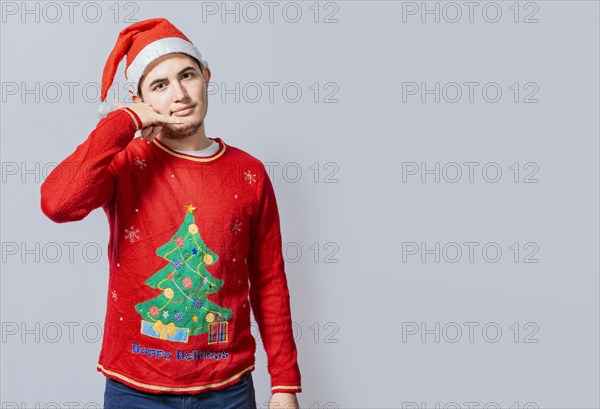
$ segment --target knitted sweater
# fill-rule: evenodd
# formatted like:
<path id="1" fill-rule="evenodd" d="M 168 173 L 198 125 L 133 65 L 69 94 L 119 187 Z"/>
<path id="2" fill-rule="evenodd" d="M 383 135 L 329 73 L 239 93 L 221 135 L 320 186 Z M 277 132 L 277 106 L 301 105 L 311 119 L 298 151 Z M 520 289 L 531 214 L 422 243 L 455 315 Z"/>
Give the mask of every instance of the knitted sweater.
<path id="1" fill-rule="evenodd" d="M 141 126 L 139 118 L 131 109 L 117 109 L 100 120 L 87 139 L 49 174 L 41 187 L 41 209 L 46 216 L 57 223 L 81 220 L 94 209 L 102 207 L 107 216 L 110 228 L 108 247 L 109 275 L 104 333 L 97 369 L 106 376 L 144 392 L 194 394 L 227 387 L 239 381 L 243 375 L 254 370 L 256 342 L 250 330 L 250 313 L 252 309 L 267 356 L 272 392 L 301 392 L 301 380 L 292 328 L 290 299 L 284 267 L 279 217 L 273 186 L 261 161 L 242 150 L 226 144 L 221 138 L 210 138 L 219 144 L 218 152 L 200 157 L 177 152 L 155 138 L 150 144 L 135 135 Z"/>

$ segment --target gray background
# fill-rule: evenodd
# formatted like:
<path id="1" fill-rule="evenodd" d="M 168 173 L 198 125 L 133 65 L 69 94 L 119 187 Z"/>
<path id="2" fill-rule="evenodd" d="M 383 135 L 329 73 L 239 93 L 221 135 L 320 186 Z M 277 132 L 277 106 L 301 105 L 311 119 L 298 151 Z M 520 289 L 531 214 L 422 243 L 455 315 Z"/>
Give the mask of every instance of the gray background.
<path id="1" fill-rule="evenodd" d="M 207 133 L 273 164 L 273 181 L 279 204 L 303 389 L 298 396 L 302 407 L 323 408 L 469 407 L 599 408 L 599 179 L 599 6 L 597 1 L 478 2 L 472 22 L 461 1 L 462 19 L 451 23 L 455 11 L 444 2 L 426 2 L 428 8 L 439 7 L 441 17 L 406 14 L 408 8 L 425 4 L 394 1 L 278 2 L 271 22 L 263 2 L 256 3 L 264 15 L 253 24 L 256 9 L 244 8 L 244 3 L 226 2 L 229 9 L 239 8 L 239 17 L 203 14 L 203 7 L 223 7 L 223 2 L 76 3 L 72 22 L 62 1 L 58 9 L 31 2 L 32 14 L 22 15 L 22 2 L 3 2 L 1 47 L 2 106 L 1 119 L 2 199 L 1 347 L 2 405 L 101 407 L 105 379 L 96 369 L 107 287 L 107 222 L 100 209 L 78 223 L 56 224 L 44 217 L 39 206 L 39 186 L 53 163 L 63 160 L 96 126 L 97 85 L 83 98 L 83 84 L 99 84 L 105 61 L 121 29 L 138 20 L 166 16 L 196 44 L 212 68 L 212 88 L 206 125 Z M 259 406 L 266 408 L 270 391 L 264 351 L 259 343 L 254 378 Z M 440 84 L 439 103 L 433 95 L 403 95 L 403 83 Z M 221 89 L 259 83 L 263 98 L 253 103 L 254 92 L 238 92 L 239 102 Z M 412 162 L 431 170 L 440 163 L 440 181 L 405 173 Z M 498 102 L 486 102 L 480 90 L 487 83 L 497 83 L 503 94 Z M 281 96 L 283 85 L 297 83 L 303 97 L 295 103 Z M 119 99 L 126 99 L 122 62 L 116 80 Z M 481 169 L 489 163 L 488 177 L 502 170 L 500 181 L 485 180 Z M 455 92 L 450 83 L 459 83 L 463 93 L 458 102 L 450 102 Z M 271 102 L 265 82 L 280 83 Z M 411 256 L 409 243 L 424 243 L 425 249 Z M 480 83 L 470 102 L 466 82 Z M 471 182 L 465 162 L 478 162 Z M 454 162 L 462 168 L 462 177 L 453 183 Z M 470 261 L 466 241 L 479 243 Z M 495 24 L 484 19 L 494 17 L 496 4 L 503 14 Z M 425 253 L 439 243 L 439 259 Z M 299 22 L 290 21 L 298 7 L 303 11 Z M 77 82 L 71 99 L 67 82 Z M 497 247 L 503 251 L 499 260 L 492 260 Z M 314 84 L 321 90 L 315 102 Z"/>

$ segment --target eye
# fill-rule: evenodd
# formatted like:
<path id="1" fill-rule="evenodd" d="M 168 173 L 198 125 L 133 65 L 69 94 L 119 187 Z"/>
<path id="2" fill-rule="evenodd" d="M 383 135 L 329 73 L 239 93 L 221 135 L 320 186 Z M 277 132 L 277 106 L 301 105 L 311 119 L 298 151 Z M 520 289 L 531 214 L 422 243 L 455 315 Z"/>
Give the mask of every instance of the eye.
<path id="1" fill-rule="evenodd" d="M 193 73 L 191 72 L 187 72 L 182 75 L 184 76 L 188 76 L 188 78 L 193 76 Z"/>
<path id="2" fill-rule="evenodd" d="M 164 85 L 164 83 L 161 83 L 157 84 L 154 88 L 154 90 L 160 90 L 159 86 L 160 87 Z"/>

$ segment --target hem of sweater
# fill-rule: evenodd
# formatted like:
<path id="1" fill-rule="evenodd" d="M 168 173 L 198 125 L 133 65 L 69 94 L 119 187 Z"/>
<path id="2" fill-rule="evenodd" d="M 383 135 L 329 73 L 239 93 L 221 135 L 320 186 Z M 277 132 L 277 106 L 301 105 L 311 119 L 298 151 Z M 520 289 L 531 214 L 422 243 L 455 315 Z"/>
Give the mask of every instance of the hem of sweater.
<path id="1" fill-rule="evenodd" d="M 107 377 L 126 384 L 131 387 L 140 390 L 153 393 L 186 393 L 191 394 L 198 393 L 209 390 L 222 389 L 240 380 L 246 374 L 254 370 L 255 365 L 250 366 L 223 381 L 209 384 L 184 387 L 175 387 L 141 382 L 123 374 L 106 368 L 98 362 L 97 367 L 97 371 L 101 372 Z"/>
<path id="2" fill-rule="evenodd" d="M 302 387 L 298 385 L 294 386 L 289 386 L 280 385 L 276 386 L 272 386 L 271 389 L 273 393 L 279 392 L 288 393 L 301 393 L 302 391 Z"/>

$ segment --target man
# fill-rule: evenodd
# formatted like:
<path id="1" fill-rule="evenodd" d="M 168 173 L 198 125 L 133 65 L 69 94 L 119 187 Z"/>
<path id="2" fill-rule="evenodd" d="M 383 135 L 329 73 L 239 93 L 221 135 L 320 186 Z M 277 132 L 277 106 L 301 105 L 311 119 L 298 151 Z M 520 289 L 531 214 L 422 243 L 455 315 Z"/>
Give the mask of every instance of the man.
<path id="1" fill-rule="evenodd" d="M 250 331 L 250 306 L 254 314 L 267 355 L 272 391 L 270 408 L 298 408 L 297 393 L 302 391 L 296 348 L 292 333 L 289 295 L 283 262 L 279 217 L 273 188 L 262 161 L 218 138 L 206 137 L 204 121 L 207 111 L 207 85 L 212 74 L 197 48 L 166 19 L 158 18 L 138 22 L 122 30 L 103 72 L 101 119 L 86 140 L 48 175 L 41 187 L 41 208 L 46 216 L 58 223 L 80 220 L 99 206 L 105 211 L 110 227 L 108 257 L 110 266 L 104 334 L 97 370 L 106 375 L 105 407 L 149 408 L 186 407 L 186 403 L 202 407 L 237 408 L 256 407 L 252 378 L 256 342 Z M 127 56 L 126 78 L 138 86 L 130 107 L 116 101 L 117 109 L 107 111 L 106 96 L 122 57 Z"/>

